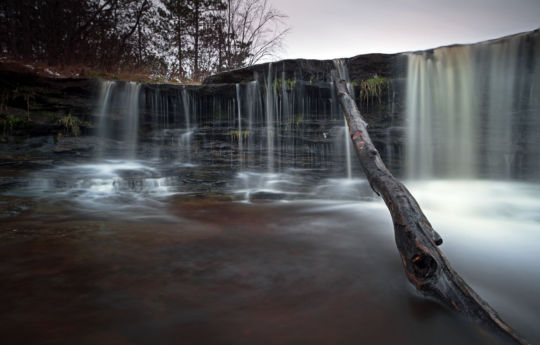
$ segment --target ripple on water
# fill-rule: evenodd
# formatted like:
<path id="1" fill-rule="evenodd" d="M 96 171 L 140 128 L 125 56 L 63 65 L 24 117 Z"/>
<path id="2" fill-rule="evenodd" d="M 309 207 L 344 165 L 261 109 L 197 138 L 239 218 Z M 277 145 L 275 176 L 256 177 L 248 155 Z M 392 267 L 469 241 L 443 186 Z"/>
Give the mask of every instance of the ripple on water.
<path id="1" fill-rule="evenodd" d="M 165 215 L 165 199 L 170 196 L 181 193 L 181 176 L 177 173 L 178 169 L 194 167 L 191 165 L 176 165 L 177 169 L 165 174 L 162 168 L 155 162 L 145 163 L 134 160 L 107 160 L 99 162 L 86 164 L 71 164 L 43 170 L 30 174 L 26 186 L 8 191 L 8 195 L 35 197 L 40 199 L 57 200 L 68 200 L 73 203 L 73 207 L 89 212 L 98 211 L 120 217 L 125 216 L 131 219 L 138 219 L 156 216 L 160 217 Z"/>

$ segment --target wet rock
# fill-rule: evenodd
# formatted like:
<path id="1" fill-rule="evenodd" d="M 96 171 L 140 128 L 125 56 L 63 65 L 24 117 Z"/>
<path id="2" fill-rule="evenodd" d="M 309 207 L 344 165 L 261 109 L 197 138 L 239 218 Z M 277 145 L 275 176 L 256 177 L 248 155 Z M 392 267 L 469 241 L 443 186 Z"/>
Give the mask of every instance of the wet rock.
<path id="1" fill-rule="evenodd" d="M 390 77 L 404 73 L 404 65 L 400 60 L 399 54 L 366 54 L 344 59 L 349 70 L 350 77 L 351 81 L 356 81 L 368 79 L 376 75 L 386 77 Z M 295 59 L 293 60 L 284 60 L 272 63 L 272 68 L 277 75 L 312 82 L 330 82 L 331 71 L 335 68 L 333 60 L 323 60 Z M 204 82 L 205 85 L 216 84 L 227 84 L 244 83 L 256 80 L 263 82 L 265 77 L 268 73 L 269 67 L 269 63 L 264 63 L 218 74 L 208 77 Z"/>
<path id="2" fill-rule="evenodd" d="M 21 114 L 25 119 L 29 109 L 30 121 L 27 122 L 19 135 L 29 135 L 33 136 L 46 135 L 58 130 L 57 119 L 70 113 L 83 121 L 90 121 L 94 105 L 95 91 L 97 83 L 95 80 L 83 79 L 69 79 L 49 78 L 26 72 L 8 70 L 7 66 L 0 64 L 0 93 L 6 95 L 8 100 L 6 104 L 8 114 Z"/>
<path id="3" fill-rule="evenodd" d="M 287 199 L 287 194 L 283 193 L 275 192 L 267 192 L 262 191 L 258 192 L 255 192 L 249 195 L 249 199 L 252 200 L 273 200 L 271 201 L 278 200 L 282 200 Z"/>
<path id="4" fill-rule="evenodd" d="M 90 153 L 95 151 L 99 143 L 100 138 L 94 137 L 59 137 L 57 143 L 53 150 L 54 153 L 58 153 L 63 154 L 67 153 L 72 154 L 77 154 Z"/>

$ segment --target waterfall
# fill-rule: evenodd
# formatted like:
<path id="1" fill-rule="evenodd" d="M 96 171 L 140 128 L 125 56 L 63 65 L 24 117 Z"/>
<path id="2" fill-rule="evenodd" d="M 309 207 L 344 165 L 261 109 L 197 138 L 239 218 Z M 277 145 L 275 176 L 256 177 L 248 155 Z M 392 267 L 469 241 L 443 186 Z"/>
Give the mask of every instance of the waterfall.
<path id="1" fill-rule="evenodd" d="M 534 69 L 538 70 L 538 37 L 532 46 L 523 35 L 475 45 L 443 47 L 431 51 L 408 54 L 406 93 L 407 144 L 406 149 L 406 171 L 409 178 L 449 177 L 454 178 L 506 178 L 531 176 L 539 158 L 538 154 L 530 155 L 531 142 L 540 144 L 538 139 L 540 110 L 532 105 L 530 101 L 538 98 L 538 94 L 534 95 Z"/>
<path id="2" fill-rule="evenodd" d="M 346 83 L 347 88 L 351 96 L 354 98 L 354 88 L 351 82 L 350 81 L 349 73 L 346 60 L 344 59 L 334 59 L 333 61 L 334 65 L 336 68 L 340 79 L 344 80 Z"/>
<path id="3" fill-rule="evenodd" d="M 346 159 L 347 175 L 347 179 L 352 179 L 352 171 L 351 152 L 351 147 L 350 149 L 351 143 L 350 136 L 348 126 L 346 119 L 344 119 L 344 126 L 345 138 L 344 142 Z"/>
<path id="4" fill-rule="evenodd" d="M 191 114 L 191 102 L 186 87 L 184 86 L 181 93 L 182 101 L 184 116 L 185 128 L 185 132 L 181 135 L 179 143 L 181 147 L 183 152 L 185 152 L 185 157 L 187 161 L 191 161 L 191 143 L 193 131 L 192 131 L 190 118 Z"/>
<path id="5" fill-rule="evenodd" d="M 274 172 L 274 142 L 275 138 L 274 117 L 274 103 L 276 99 L 274 95 L 273 75 L 272 70 L 272 65 L 271 61 L 268 65 L 268 74 L 266 82 L 266 97 L 265 101 L 266 109 L 266 125 L 267 147 L 267 168 L 268 172 Z"/>
<path id="6" fill-rule="evenodd" d="M 352 171 L 351 148 L 351 141 L 347 122 L 345 117 L 344 119 L 344 141 L 346 160 L 347 178 L 352 180 Z M 346 63 L 345 59 L 335 59 L 333 61 L 339 75 L 339 78 L 345 81 L 348 90 L 351 96 L 354 98 L 354 90 L 353 86 L 350 81 L 348 69 Z M 335 92 L 333 89 L 332 87 L 332 91 Z"/>
<path id="7" fill-rule="evenodd" d="M 285 63 L 267 65 L 264 77 L 254 73 L 252 81 L 235 84 L 223 84 L 210 87 L 204 86 L 142 85 L 126 82 L 105 82 L 101 85 L 96 113 L 96 125 L 101 136 L 113 139 L 98 158 L 111 157 L 125 159 L 173 159 L 179 163 L 198 164 L 202 163 L 221 164 L 225 162 L 232 168 L 240 170 L 257 170 L 269 173 L 286 173 L 290 168 L 308 169 L 317 168 L 342 171 L 343 176 L 351 179 L 352 152 L 350 139 L 334 91 L 333 84 L 319 79 L 303 80 L 297 76 L 303 76 L 302 70 L 291 68 Z M 145 143 L 138 146 L 137 142 Z"/>
<path id="8" fill-rule="evenodd" d="M 247 111 L 247 119 L 248 123 L 247 128 L 247 153 L 248 151 L 247 165 L 255 161 L 253 154 L 255 147 L 256 140 L 255 135 L 255 124 L 258 120 L 263 112 L 263 108 L 261 99 L 260 94 L 260 88 L 259 83 L 256 79 L 246 85 L 245 98 L 246 107 Z"/>
<path id="9" fill-rule="evenodd" d="M 139 117 L 139 107 L 140 109 L 139 95 L 141 84 L 133 82 L 121 84 L 121 87 L 116 87 L 117 82 L 109 81 L 101 81 L 96 115 L 99 119 L 97 126 L 97 135 L 102 139 L 97 152 L 97 158 L 103 158 L 105 151 L 105 144 L 103 139 L 115 136 L 113 123 L 115 119 L 111 116 L 110 112 L 118 112 L 121 116 L 121 133 L 120 138 L 123 142 L 124 151 L 123 156 L 127 158 L 135 158 L 137 148 Z"/>
<path id="10" fill-rule="evenodd" d="M 241 91 L 240 84 L 237 83 L 235 86 L 236 90 L 237 115 L 238 127 L 238 153 L 241 166 L 242 164 L 243 166 L 243 137 L 244 137 L 242 129 L 242 116 L 241 95 Z"/>
<path id="11" fill-rule="evenodd" d="M 528 97 L 529 97 L 529 106 L 530 112 L 527 117 L 529 119 L 528 127 L 540 129 L 540 116 L 537 115 L 540 113 L 540 35 L 536 34 L 536 43 L 534 55 L 535 58 L 534 63 L 534 71 Z M 531 133 L 531 137 L 526 141 L 525 148 L 525 152 L 527 152 L 527 156 L 525 159 L 532 161 L 531 168 L 534 171 L 540 171 L 540 130 Z"/>
<path id="12" fill-rule="evenodd" d="M 409 122 L 407 127 L 408 131 L 407 154 L 407 176 L 426 177 L 432 175 L 432 139 L 430 103 L 432 99 L 431 93 L 433 89 L 425 83 L 427 83 L 426 73 L 431 74 L 432 64 L 431 60 L 425 61 L 424 57 L 419 55 L 409 55 L 407 72 L 408 71 L 406 91 L 406 116 Z"/>
<path id="13" fill-rule="evenodd" d="M 97 104 L 98 106 L 96 110 L 95 115 L 98 119 L 98 124 L 97 135 L 101 140 L 98 146 L 97 155 L 100 159 L 103 155 L 105 142 L 105 138 L 109 135 L 108 118 L 108 112 L 110 104 L 110 100 L 111 92 L 115 84 L 114 82 L 102 80 L 100 83 L 100 89 Z"/>
<path id="14" fill-rule="evenodd" d="M 339 78 L 346 81 L 346 82 L 350 81 L 349 75 L 348 68 L 346 64 L 346 60 L 344 59 L 334 59 L 333 62 L 336 69 L 338 73 Z"/>
<path id="15" fill-rule="evenodd" d="M 125 157 L 132 159 L 137 157 L 136 156 L 138 134 L 139 126 L 138 128 L 139 120 L 139 98 L 140 84 L 135 82 L 130 82 L 126 84 L 124 104 L 125 106 L 123 116 L 123 134 Z"/>
<path id="16" fill-rule="evenodd" d="M 169 134 L 168 130 L 170 127 L 169 104 L 167 94 L 163 94 L 159 89 L 156 89 L 149 99 L 150 103 L 150 108 L 152 135 L 153 139 L 157 139 L 161 145 L 155 145 L 152 150 L 152 157 L 157 159 L 162 155 L 162 148 L 169 140 Z"/>
<path id="17" fill-rule="evenodd" d="M 191 103 L 189 97 L 188 92 L 185 86 L 184 86 L 182 90 L 182 101 L 184 113 L 185 125 L 187 131 L 191 131 L 191 123 L 190 118 L 191 108 L 190 110 Z"/>
<path id="18" fill-rule="evenodd" d="M 158 130 L 168 129 L 170 126 L 170 118 L 169 105 L 168 98 L 166 94 L 162 94 L 159 89 L 156 89 L 151 100 L 151 115 L 153 120 L 152 125 L 153 129 Z"/>

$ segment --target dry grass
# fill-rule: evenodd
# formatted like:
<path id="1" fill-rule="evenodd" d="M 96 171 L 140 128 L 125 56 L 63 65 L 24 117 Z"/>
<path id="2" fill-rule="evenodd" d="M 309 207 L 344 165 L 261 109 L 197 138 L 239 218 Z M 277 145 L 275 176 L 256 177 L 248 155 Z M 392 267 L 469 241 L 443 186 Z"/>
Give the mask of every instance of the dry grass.
<path id="1" fill-rule="evenodd" d="M 93 69 L 81 64 L 56 66 L 50 66 L 40 62 L 32 61 L 28 61 L 6 57 L 0 57 L 0 68 L 6 70 L 34 74 L 44 77 L 51 78 L 77 78 L 100 79 L 132 81 L 144 83 L 181 84 L 195 85 L 199 85 L 201 82 L 187 79 L 182 80 L 166 78 L 162 76 L 157 76 L 149 70 L 143 69 L 134 69 L 118 70 L 114 72 Z"/>

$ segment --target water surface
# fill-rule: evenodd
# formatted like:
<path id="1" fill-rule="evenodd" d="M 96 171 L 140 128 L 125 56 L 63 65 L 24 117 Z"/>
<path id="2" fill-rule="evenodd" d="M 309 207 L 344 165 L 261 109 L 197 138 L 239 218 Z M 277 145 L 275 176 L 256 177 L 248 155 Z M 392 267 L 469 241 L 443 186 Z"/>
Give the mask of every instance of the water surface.
<path id="1" fill-rule="evenodd" d="M 110 344 L 330 344 L 496 344 L 499 340 L 444 308 L 419 296 L 406 280 L 394 240 L 392 225 L 384 204 L 373 195 L 363 179 L 327 179 L 318 171 L 291 170 L 283 173 L 224 173 L 210 167 L 154 165 L 150 162 L 110 161 L 102 164 L 70 165 L 35 171 L 17 171 L 27 179 L 3 193 L 0 253 L 2 316 L 0 334 L 11 343 Z M 445 242 L 442 248 L 459 273 L 510 323 L 535 344 L 540 338 L 535 322 L 540 316 L 540 272 L 537 242 L 540 232 L 538 186 L 530 184 L 447 180 L 408 184 Z"/>

